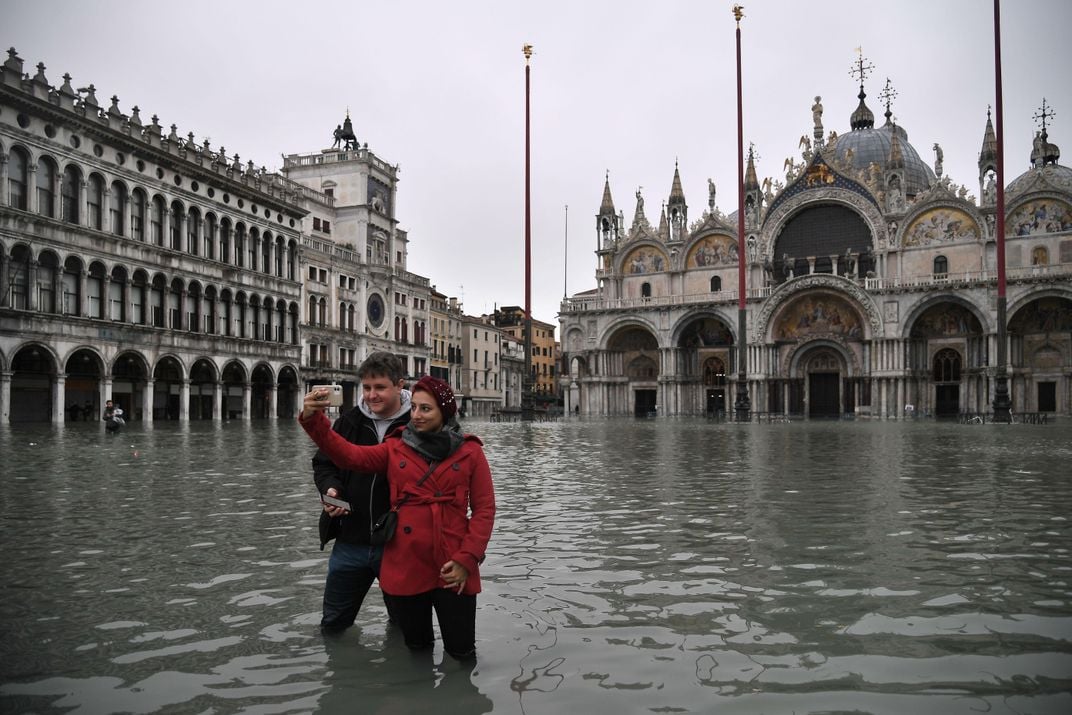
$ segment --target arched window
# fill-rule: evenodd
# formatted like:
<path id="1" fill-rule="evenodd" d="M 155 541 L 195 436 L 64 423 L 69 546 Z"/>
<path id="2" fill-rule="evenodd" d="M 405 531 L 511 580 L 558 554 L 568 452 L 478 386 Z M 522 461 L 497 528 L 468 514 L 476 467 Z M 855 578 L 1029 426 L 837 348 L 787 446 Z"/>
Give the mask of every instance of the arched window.
<path id="1" fill-rule="evenodd" d="M 252 270 L 257 270 L 257 258 L 260 239 L 258 230 L 255 228 L 251 228 L 249 232 L 248 245 L 248 267 Z"/>
<path id="2" fill-rule="evenodd" d="M 214 214 L 208 213 L 205 217 L 205 223 L 203 239 L 203 255 L 207 258 L 215 260 L 216 256 L 216 247 L 217 221 Z"/>
<path id="3" fill-rule="evenodd" d="M 316 296 L 310 296 L 309 300 L 308 317 L 307 321 L 309 325 L 315 325 L 316 321 L 318 301 Z"/>
<path id="4" fill-rule="evenodd" d="M 98 174 L 93 174 L 89 177 L 87 202 L 88 208 L 88 220 L 90 229 L 102 230 L 103 222 L 104 183 L 102 178 Z"/>
<path id="5" fill-rule="evenodd" d="M 157 195 L 152 199 L 150 218 L 150 240 L 153 245 L 164 246 L 164 225 L 166 209 L 164 200 L 161 196 Z"/>
<path id="6" fill-rule="evenodd" d="M 960 354 L 955 350 L 948 347 L 937 352 L 934 358 L 933 365 L 933 378 L 936 383 L 943 383 L 960 382 L 961 376 L 961 359 Z"/>
<path id="7" fill-rule="evenodd" d="M 19 147 L 15 147 L 10 151 L 7 170 L 8 176 L 8 199 L 10 207 L 21 210 L 27 210 L 28 166 L 29 162 L 27 153 Z"/>
<path id="8" fill-rule="evenodd" d="M 650 283 L 646 282 L 641 285 L 641 293 L 642 297 L 646 298 L 651 297 L 651 287 Z"/>
<path id="9" fill-rule="evenodd" d="M 278 236 L 276 239 L 275 250 L 275 275 L 278 277 L 284 277 L 284 265 L 285 245 L 282 236 Z"/>
<path id="10" fill-rule="evenodd" d="M 190 207 L 187 219 L 188 238 L 187 236 L 187 251 L 193 255 L 199 255 L 201 246 L 200 244 L 202 229 L 202 219 L 200 211 L 195 207 Z"/>
<path id="11" fill-rule="evenodd" d="M 177 201 L 172 203 L 169 225 L 169 248 L 178 251 L 182 251 L 182 225 L 185 214 L 184 207 Z"/>
<path id="12" fill-rule="evenodd" d="M 1031 264 L 1035 266 L 1044 266 L 1049 264 L 1048 249 L 1044 246 L 1037 246 L 1032 251 L 1031 260 Z"/>
<path id="13" fill-rule="evenodd" d="M 270 274 L 272 269 L 271 252 L 273 243 L 271 234 L 266 233 L 262 236 L 261 245 L 261 260 L 260 269 L 263 273 Z"/>
<path id="14" fill-rule="evenodd" d="M 321 297 L 319 301 L 318 308 L 318 325 L 322 327 L 327 325 L 326 302 L 326 298 Z"/>
<path id="15" fill-rule="evenodd" d="M 338 316 L 339 322 L 339 330 L 346 330 L 346 324 L 347 308 L 345 302 L 340 302 L 339 307 L 339 312 Z"/>
<path id="16" fill-rule="evenodd" d="M 147 199 L 145 193 L 140 189 L 135 189 L 131 195 L 131 237 L 136 241 L 145 242 L 145 223 L 147 207 Z"/>
<path id="17" fill-rule="evenodd" d="M 56 166 L 50 158 L 44 156 L 38 163 L 38 168 L 36 178 L 37 200 L 37 209 L 40 214 L 54 219 L 56 215 L 55 196 L 55 184 L 57 171 Z"/>
<path id="18" fill-rule="evenodd" d="M 710 292 L 720 292 L 722 289 L 722 281 L 720 276 L 713 276 L 710 280 Z"/>
<path id="19" fill-rule="evenodd" d="M 64 170 L 61 183 L 61 200 L 62 220 L 69 223 L 78 224 L 80 215 L 79 207 L 81 195 L 81 176 L 79 170 L 73 165 L 68 165 Z"/>
<path id="20" fill-rule="evenodd" d="M 225 217 L 220 222 L 219 232 L 220 244 L 219 259 L 223 262 L 229 264 L 232 262 L 231 246 L 231 225 L 230 220 Z"/>
<path id="21" fill-rule="evenodd" d="M 111 190 L 109 198 L 109 211 L 111 231 L 114 235 L 123 236 L 125 232 L 125 217 L 127 209 L 127 195 L 125 186 L 118 181 L 114 181 L 111 186 Z"/>
<path id="22" fill-rule="evenodd" d="M 935 256 L 933 263 L 933 272 L 936 277 L 945 277 L 948 273 L 948 259 L 944 256 Z"/>
<path id="23" fill-rule="evenodd" d="M 245 267 L 245 255 L 246 231 L 244 223 L 238 223 L 235 228 L 234 237 L 234 254 L 235 264 L 239 267 Z M 310 322 L 311 318 L 312 313 L 310 313 Z"/>
<path id="24" fill-rule="evenodd" d="M 87 282 L 88 317 L 102 320 L 105 316 L 106 299 L 105 290 L 105 273 L 103 265 L 99 263 L 95 263 L 90 266 Z"/>
<path id="25" fill-rule="evenodd" d="M 8 264 L 8 281 L 9 287 L 8 305 L 15 309 L 25 310 L 29 309 L 30 283 L 29 276 L 32 257 L 28 248 L 22 244 L 13 248 Z"/>

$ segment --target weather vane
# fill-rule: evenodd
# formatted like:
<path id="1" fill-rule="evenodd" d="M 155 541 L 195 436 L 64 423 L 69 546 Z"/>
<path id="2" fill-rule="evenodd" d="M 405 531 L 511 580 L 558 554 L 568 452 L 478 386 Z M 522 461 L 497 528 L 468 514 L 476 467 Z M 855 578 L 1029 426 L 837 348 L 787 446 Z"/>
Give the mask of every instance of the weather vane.
<path id="1" fill-rule="evenodd" d="M 858 77 L 861 89 L 862 91 L 865 78 L 870 75 L 874 68 L 874 65 L 864 58 L 862 52 L 862 46 L 855 48 L 858 58 L 850 71 L 850 75 L 854 77 Z"/>
<path id="2" fill-rule="evenodd" d="M 1045 133 L 1047 129 L 1047 120 L 1055 117 L 1055 113 L 1052 108 L 1047 106 L 1046 98 L 1044 96 L 1041 108 L 1032 118 L 1041 123 L 1042 132 Z"/>
<path id="3" fill-rule="evenodd" d="M 878 95 L 880 100 L 885 104 L 887 117 L 892 115 L 891 108 L 892 100 L 898 96 L 897 92 L 893 87 L 889 78 L 887 77 L 884 89 Z"/>
<path id="4" fill-rule="evenodd" d="M 735 18 L 739 28 L 740 21 L 744 15 L 743 12 L 743 5 L 735 4 L 732 9 Z"/>
<path id="5" fill-rule="evenodd" d="M 524 43 L 522 49 L 523 53 L 525 57 L 527 64 L 533 53 L 533 46 L 528 43 Z"/>

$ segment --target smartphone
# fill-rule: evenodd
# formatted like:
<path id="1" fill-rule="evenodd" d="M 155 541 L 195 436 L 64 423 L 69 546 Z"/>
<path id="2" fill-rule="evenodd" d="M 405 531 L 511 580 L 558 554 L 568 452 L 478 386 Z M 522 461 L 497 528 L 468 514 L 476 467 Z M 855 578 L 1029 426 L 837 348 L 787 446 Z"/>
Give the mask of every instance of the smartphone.
<path id="1" fill-rule="evenodd" d="M 329 391 L 329 401 L 327 405 L 337 407 L 342 406 L 343 402 L 343 392 L 342 385 L 316 385 L 312 387 L 314 391 L 323 389 Z"/>
<path id="2" fill-rule="evenodd" d="M 321 500 L 323 504 L 343 509 L 347 511 L 352 511 L 350 503 L 340 499 L 326 495 L 321 495 Z"/>

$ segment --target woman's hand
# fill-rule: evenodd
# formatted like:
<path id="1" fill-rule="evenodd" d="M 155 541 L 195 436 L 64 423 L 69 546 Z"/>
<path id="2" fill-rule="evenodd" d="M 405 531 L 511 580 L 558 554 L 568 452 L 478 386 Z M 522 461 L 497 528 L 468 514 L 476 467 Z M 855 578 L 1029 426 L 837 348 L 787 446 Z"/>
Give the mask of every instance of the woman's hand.
<path id="1" fill-rule="evenodd" d="M 303 410 L 300 419 L 305 421 L 312 417 L 317 411 L 323 411 L 328 407 L 329 397 L 329 391 L 325 389 L 316 389 L 306 394 L 303 403 Z"/>
<path id="2" fill-rule="evenodd" d="M 467 568 L 452 560 L 445 563 L 442 567 L 440 573 L 441 579 L 449 586 L 457 589 L 457 593 L 461 593 L 464 587 L 468 577 L 468 573 Z"/>

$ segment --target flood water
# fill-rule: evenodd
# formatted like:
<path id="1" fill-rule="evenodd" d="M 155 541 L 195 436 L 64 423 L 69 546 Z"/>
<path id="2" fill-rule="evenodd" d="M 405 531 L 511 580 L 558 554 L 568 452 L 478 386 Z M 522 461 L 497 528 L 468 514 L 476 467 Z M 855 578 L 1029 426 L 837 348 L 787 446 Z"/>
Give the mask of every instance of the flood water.
<path id="1" fill-rule="evenodd" d="M 328 551 L 320 552 L 315 526 L 319 509 L 308 463 L 314 450 L 295 422 L 131 424 L 119 436 L 105 436 L 101 423 L 0 427 L 0 711 L 47 713 L 614 713 L 1072 713 L 1072 423 L 1040 426 L 861 422 L 736 425 L 684 419 L 465 425 L 484 438 L 497 489 L 498 514 L 478 604 L 478 661 L 463 667 L 436 651 L 411 657 L 387 621 L 378 589 L 371 592 L 353 630 L 327 641 L 317 630 Z"/>

